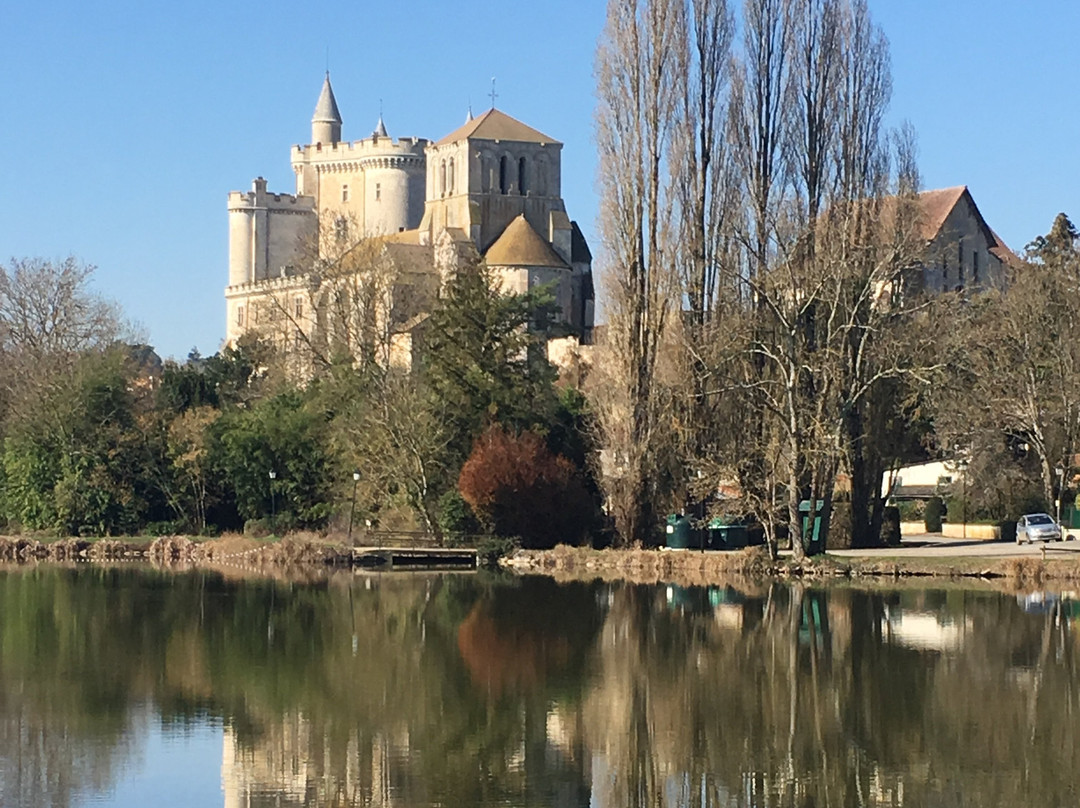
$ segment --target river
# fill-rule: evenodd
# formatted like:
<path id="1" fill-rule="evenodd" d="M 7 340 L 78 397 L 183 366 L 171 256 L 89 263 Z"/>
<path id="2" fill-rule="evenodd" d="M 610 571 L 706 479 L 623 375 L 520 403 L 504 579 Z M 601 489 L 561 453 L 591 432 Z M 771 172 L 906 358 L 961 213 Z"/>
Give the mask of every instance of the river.
<path id="1" fill-rule="evenodd" d="M 1007 593 L 959 588 L 875 589 L 741 582 L 706 589 L 521 579 L 491 574 L 340 574 L 307 582 L 131 567 L 9 568 L 0 572 L 0 805 L 10 808 L 65 806 L 219 806 L 237 808 L 272 806 L 519 806 L 621 808 L 888 806 L 1060 806 L 1080 803 L 1080 678 L 1077 674 L 1078 606 L 1069 593 Z"/>

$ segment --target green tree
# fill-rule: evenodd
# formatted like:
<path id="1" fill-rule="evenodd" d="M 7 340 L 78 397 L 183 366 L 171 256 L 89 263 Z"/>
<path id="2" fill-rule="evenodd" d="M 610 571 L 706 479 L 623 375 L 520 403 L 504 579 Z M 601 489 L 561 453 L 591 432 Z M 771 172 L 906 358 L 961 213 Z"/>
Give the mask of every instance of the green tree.
<path id="1" fill-rule="evenodd" d="M 421 378 L 445 414 L 450 437 L 447 443 L 449 458 L 448 469 L 458 469 L 471 450 L 473 441 L 488 423 L 495 422 L 517 429 L 549 424 L 556 408 L 556 370 L 546 357 L 544 335 L 553 314 L 553 300 L 545 287 L 522 294 L 504 294 L 497 274 L 481 265 L 465 267 L 451 276 L 430 319 Z"/>
<path id="2" fill-rule="evenodd" d="M 260 401 L 249 408 L 233 408 L 213 422 L 211 450 L 215 467 L 234 494 L 238 513 L 244 520 L 265 517 L 276 511 L 282 525 L 317 526 L 324 522 L 331 510 L 332 482 L 337 465 L 328 448 L 326 418 L 296 390 L 283 392 Z"/>

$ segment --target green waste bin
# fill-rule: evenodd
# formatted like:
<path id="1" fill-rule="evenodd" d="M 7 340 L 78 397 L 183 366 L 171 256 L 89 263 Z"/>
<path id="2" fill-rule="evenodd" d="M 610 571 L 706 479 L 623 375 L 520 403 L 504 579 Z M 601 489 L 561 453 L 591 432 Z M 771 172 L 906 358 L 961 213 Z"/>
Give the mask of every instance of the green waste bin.
<path id="1" fill-rule="evenodd" d="M 821 522 L 821 513 L 824 506 L 824 501 L 818 499 L 815 514 L 814 523 L 812 533 L 809 529 L 808 523 L 810 508 L 810 500 L 804 500 L 800 502 L 799 509 L 801 515 L 801 525 L 803 546 L 807 546 L 812 542 L 817 542 L 820 536 Z"/>
<path id="2" fill-rule="evenodd" d="M 746 547 L 748 543 L 748 531 L 746 525 L 737 520 L 720 517 L 714 517 L 708 524 L 708 548 L 717 550 L 734 549 Z"/>
<path id="3" fill-rule="evenodd" d="M 695 532 L 689 517 L 682 514 L 672 514 L 667 517 L 666 532 L 666 547 L 676 549 L 687 549 L 692 548 L 697 549 L 698 544 L 695 540 Z"/>

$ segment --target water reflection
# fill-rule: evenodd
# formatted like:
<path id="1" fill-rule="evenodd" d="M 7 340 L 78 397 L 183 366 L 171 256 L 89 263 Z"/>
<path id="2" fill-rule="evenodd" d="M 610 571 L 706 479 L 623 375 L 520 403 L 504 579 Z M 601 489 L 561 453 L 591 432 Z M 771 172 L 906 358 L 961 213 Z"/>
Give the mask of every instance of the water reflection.
<path id="1" fill-rule="evenodd" d="M 256 806 L 660 806 L 664 808 L 1075 804 L 1080 780 L 1075 601 L 1069 592 L 1013 595 L 961 590 L 870 591 L 744 583 L 705 588 L 556 583 L 485 576 L 342 576 L 318 583 L 230 581 L 216 574 L 82 568 L 0 572 L 0 805 L 11 806 L 125 805 L 122 787 L 137 769 L 160 772 L 170 764 L 146 739 L 148 721 L 164 734 L 211 726 L 219 731 L 197 736 L 221 763 L 183 774 L 193 782 L 217 784 L 224 808 Z"/>

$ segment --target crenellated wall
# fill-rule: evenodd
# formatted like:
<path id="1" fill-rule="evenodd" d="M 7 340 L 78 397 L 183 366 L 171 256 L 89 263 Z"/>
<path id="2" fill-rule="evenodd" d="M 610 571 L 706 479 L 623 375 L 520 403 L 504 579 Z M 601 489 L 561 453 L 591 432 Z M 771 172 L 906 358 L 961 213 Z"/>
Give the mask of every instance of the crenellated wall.
<path id="1" fill-rule="evenodd" d="M 289 268 L 301 261 L 305 249 L 315 242 L 316 230 L 315 200 L 310 197 L 271 193 L 266 190 L 266 180 L 260 177 L 256 179 L 250 192 L 231 192 L 228 197 L 230 252 L 229 285 L 234 286 L 286 274 Z"/>
<path id="2" fill-rule="evenodd" d="M 291 153 L 298 194 L 315 198 L 317 210 L 324 221 L 333 221 L 343 216 L 365 235 L 387 234 L 418 227 L 423 214 L 426 140 L 419 138 L 393 138 L 374 135 L 360 141 L 295 146 Z"/>

